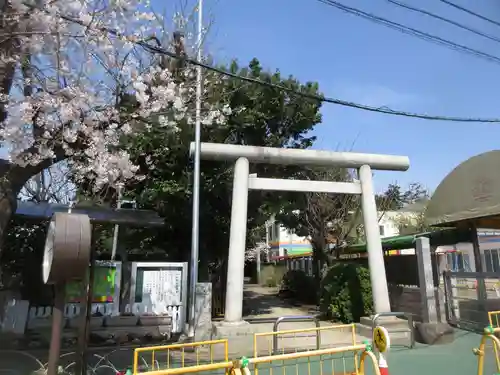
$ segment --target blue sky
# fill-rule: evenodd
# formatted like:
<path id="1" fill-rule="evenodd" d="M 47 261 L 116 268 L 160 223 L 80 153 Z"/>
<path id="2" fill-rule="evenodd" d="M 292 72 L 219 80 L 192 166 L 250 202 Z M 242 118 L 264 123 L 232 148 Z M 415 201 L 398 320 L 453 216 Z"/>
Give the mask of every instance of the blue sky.
<path id="1" fill-rule="evenodd" d="M 268 70 L 278 69 L 285 74 L 292 74 L 302 80 L 318 81 L 324 95 L 376 106 L 384 106 L 409 111 L 454 116 L 487 117 L 500 117 L 500 65 L 418 39 L 343 12 L 313 0 L 205 0 L 206 19 L 213 18 L 213 24 L 207 49 L 223 62 L 236 57 L 242 64 L 256 56 Z M 376 188 L 381 191 L 388 183 L 396 181 L 404 185 L 416 180 L 433 190 L 451 169 L 467 158 L 482 152 L 497 149 L 500 141 L 500 124 L 458 123 L 419 120 L 371 113 L 325 104 L 323 108 L 323 122 L 315 131 L 318 141 L 315 147 L 323 149 L 350 148 L 354 142 L 354 151 L 406 155 L 410 156 L 411 166 L 408 172 L 376 172 Z M 426 16 L 401 9 L 383 0 L 339 0 L 344 4 L 358 8 L 486 52 L 500 56 L 500 44 L 478 36 Z M 500 27 L 461 12 L 435 0 L 400 0 L 408 4 L 434 12 L 500 38 Z M 500 21 L 500 4 L 495 0 L 485 0 L 478 2 L 455 0 L 455 2 Z"/>

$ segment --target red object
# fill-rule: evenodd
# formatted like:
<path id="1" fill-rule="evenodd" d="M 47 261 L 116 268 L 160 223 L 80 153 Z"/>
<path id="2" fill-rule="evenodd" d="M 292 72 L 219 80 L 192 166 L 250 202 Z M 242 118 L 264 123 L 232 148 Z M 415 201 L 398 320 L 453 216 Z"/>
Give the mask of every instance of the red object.
<path id="1" fill-rule="evenodd" d="M 386 361 L 381 352 L 379 355 L 379 367 L 380 375 L 389 375 L 388 366 Z"/>

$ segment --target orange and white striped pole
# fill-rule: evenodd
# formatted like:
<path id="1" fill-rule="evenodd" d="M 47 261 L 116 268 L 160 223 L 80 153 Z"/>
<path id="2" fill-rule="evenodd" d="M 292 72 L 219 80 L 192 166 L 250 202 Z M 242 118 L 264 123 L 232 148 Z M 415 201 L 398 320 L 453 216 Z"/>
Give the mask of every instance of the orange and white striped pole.
<path id="1" fill-rule="evenodd" d="M 386 360 L 381 352 L 379 352 L 379 365 L 378 363 L 380 375 L 389 375 L 388 365 Z"/>

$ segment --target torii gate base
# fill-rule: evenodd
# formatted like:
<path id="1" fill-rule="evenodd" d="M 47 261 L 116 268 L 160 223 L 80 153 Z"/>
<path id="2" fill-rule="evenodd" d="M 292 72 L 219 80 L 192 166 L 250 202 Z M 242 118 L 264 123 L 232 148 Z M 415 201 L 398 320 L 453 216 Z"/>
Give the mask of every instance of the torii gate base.
<path id="1" fill-rule="evenodd" d="M 200 151 L 202 159 L 221 160 L 236 160 L 234 172 L 230 233 L 225 314 L 223 325 L 229 328 L 246 325 L 242 318 L 242 308 L 244 277 L 244 257 L 246 246 L 246 234 L 248 194 L 249 189 L 262 190 L 316 192 L 348 194 L 360 194 L 362 199 L 362 207 L 375 312 L 390 312 L 390 307 L 385 268 L 379 231 L 372 177 L 372 169 L 403 171 L 409 169 L 409 158 L 402 156 L 398 156 L 292 149 L 284 149 L 263 147 L 202 143 Z M 339 167 L 348 168 L 357 168 L 359 173 L 359 182 L 342 182 L 308 181 L 261 178 L 249 174 L 249 162 L 260 163 Z M 194 150 L 194 144 L 191 143 L 191 154 Z"/>

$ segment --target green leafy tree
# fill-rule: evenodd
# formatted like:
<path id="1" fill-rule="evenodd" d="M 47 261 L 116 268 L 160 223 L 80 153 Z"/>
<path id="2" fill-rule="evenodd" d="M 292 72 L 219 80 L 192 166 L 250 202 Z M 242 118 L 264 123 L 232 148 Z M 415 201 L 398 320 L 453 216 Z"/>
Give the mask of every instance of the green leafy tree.
<path id="1" fill-rule="evenodd" d="M 231 144 L 308 149 L 316 138 L 309 133 L 321 120 L 320 109 L 321 103 L 270 87 L 208 74 L 204 90 L 204 105 L 209 106 L 216 102 L 219 107 L 226 106 L 233 109 L 231 113 L 226 113 L 227 121 L 223 124 L 203 122 L 202 141 Z M 194 137 L 194 124 L 180 121 L 177 132 L 165 131 L 164 128 L 152 126 L 149 131 L 124 140 L 128 151 L 149 174 L 143 181 L 127 185 L 125 190 L 128 197 L 136 199 L 140 207 L 157 210 L 165 219 L 165 227 L 155 233 L 146 236 L 138 230 L 134 234 L 138 242 L 140 236 L 147 239 L 148 247 L 161 249 L 172 258 L 188 260 L 191 239 L 192 171 L 188 148 Z M 227 257 L 232 189 L 232 162 L 202 161 L 201 168 L 200 217 L 200 277 L 206 276 L 209 265 L 218 264 Z M 232 73 L 287 87 L 291 90 L 319 96 L 318 85 L 314 83 L 301 83 L 292 76 L 284 77 L 278 72 L 271 73 L 264 71 L 258 60 L 254 59 L 246 66 L 241 68 L 235 61 L 228 68 Z M 283 206 L 286 195 L 277 193 L 251 192 L 249 197 L 248 214 L 248 231 L 262 225 L 268 213 Z M 263 177 L 292 177 L 298 168 L 263 164 L 251 166 L 251 172 Z M 104 200 L 113 201 L 116 197 L 111 190 L 103 195 Z M 146 120 L 152 124 L 160 118 L 156 116 Z"/>
<path id="2" fill-rule="evenodd" d="M 422 184 L 413 182 L 415 183 L 410 183 L 407 189 L 402 188 L 400 185 L 394 183 L 388 185 L 387 189 L 383 193 L 376 196 L 377 207 L 382 208 L 388 211 L 394 211 L 402 209 L 406 205 L 427 200 L 429 198 L 429 194 Z"/>
<path id="3" fill-rule="evenodd" d="M 286 227 L 298 234 L 309 238 L 313 249 L 314 267 L 314 273 L 318 283 L 321 278 L 323 267 L 329 267 L 347 245 L 363 241 L 364 235 L 360 197 L 355 195 L 318 193 L 301 193 L 290 196 L 286 206 L 276 218 Z M 390 184 L 384 193 L 376 196 L 376 201 L 380 221 L 386 212 L 398 210 L 411 203 L 419 202 L 427 197 L 427 192 L 419 183 L 411 183 L 406 191 L 396 184 Z M 340 168 L 312 168 L 297 173 L 296 177 L 301 179 L 346 182 L 353 182 L 356 176 L 354 171 Z M 409 224 L 402 221 L 402 226 Z M 417 225 L 416 221 L 411 225 Z"/>
<path id="4" fill-rule="evenodd" d="M 314 266 L 314 275 L 319 283 L 321 276 L 320 264 L 326 266 L 330 265 L 338 251 L 347 243 L 352 242 L 356 235 L 356 227 L 359 221 L 359 197 L 355 195 L 310 192 L 304 193 L 291 194 L 284 209 L 277 216 L 277 220 L 282 223 L 285 227 L 290 228 L 298 235 L 308 237 L 313 250 Z M 352 170 L 337 168 L 314 168 L 301 171 L 294 177 L 305 180 L 348 182 L 353 182 L 355 177 Z"/>

